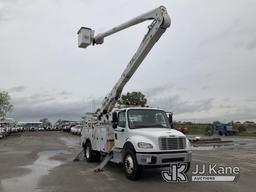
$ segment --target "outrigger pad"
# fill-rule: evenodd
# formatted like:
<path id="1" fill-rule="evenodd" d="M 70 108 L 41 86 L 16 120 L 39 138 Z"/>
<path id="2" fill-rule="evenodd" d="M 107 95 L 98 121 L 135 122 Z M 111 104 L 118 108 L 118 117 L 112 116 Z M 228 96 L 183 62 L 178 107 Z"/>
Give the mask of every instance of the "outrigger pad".
<path id="1" fill-rule="evenodd" d="M 80 161 L 82 159 L 81 156 L 83 157 L 84 155 L 84 150 L 81 150 L 78 154 L 73 160 L 74 161 Z"/>
<path id="2" fill-rule="evenodd" d="M 99 172 L 104 170 L 103 169 L 107 164 L 113 157 L 113 151 L 112 151 L 106 155 L 104 159 L 94 170 L 95 172 Z"/>

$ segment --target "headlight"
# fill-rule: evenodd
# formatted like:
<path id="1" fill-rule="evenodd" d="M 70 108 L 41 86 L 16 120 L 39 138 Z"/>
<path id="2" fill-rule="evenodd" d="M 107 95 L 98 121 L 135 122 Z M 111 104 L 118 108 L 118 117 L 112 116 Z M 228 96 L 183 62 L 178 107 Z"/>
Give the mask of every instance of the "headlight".
<path id="1" fill-rule="evenodd" d="M 153 148 L 153 145 L 149 143 L 141 142 L 139 142 L 138 145 L 139 148 L 149 149 Z"/>

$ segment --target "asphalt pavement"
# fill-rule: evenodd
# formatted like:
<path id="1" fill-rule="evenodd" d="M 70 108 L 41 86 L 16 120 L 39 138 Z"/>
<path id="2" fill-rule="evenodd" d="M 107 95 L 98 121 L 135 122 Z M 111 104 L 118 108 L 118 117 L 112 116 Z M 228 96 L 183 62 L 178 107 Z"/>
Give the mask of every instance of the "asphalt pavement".
<path id="1" fill-rule="evenodd" d="M 128 181 L 124 175 L 122 166 L 110 163 L 102 172 L 97 173 L 92 170 L 99 164 L 97 163 L 88 163 L 84 160 L 76 162 L 73 161 L 74 157 L 78 154 L 81 149 L 79 144 L 80 138 L 65 132 L 43 132 L 28 132 L 15 134 L 0 141 L 0 192 L 58 192 L 113 191 L 123 192 L 130 191 L 134 192 L 149 191 L 187 191 L 191 192 L 194 191 L 198 192 L 202 191 L 235 192 L 246 192 L 255 191 L 256 185 L 255 179 L 256 175 L 256 138 L 242 137 L 229 137 L 223 138 L 234 141 L 230 144 L 209 146 L 201 146 L 193 147 L 193 160 L 190 171 L 188 173 L 188 178 L 190 181 L 181 183 L 167 182 L 162 178 L 161 171 L 170 169 L 147 169 L 143 171 L 142 178 L 138 181 Z M 196 172 L 196 166 L 210 165 L 238 167 L 240 170 L 236 182 L 229 182 L 225 181 L 217 182 L 191 182 L 192 172 Z"/>

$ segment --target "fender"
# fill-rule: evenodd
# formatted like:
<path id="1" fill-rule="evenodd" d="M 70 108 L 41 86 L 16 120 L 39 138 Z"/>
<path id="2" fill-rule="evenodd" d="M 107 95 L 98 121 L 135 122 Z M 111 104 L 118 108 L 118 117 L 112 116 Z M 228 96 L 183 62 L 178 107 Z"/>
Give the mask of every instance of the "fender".
<path id="1" fill-rule="evenodd" d="M 89 138 L 84 138 L 81 143 L 82 147 L 85 147 L 85 144 L 88 142 L 92 143 L 91 142 Z"/>
<path id="2" fill-rule="evenodd" d="M 137 152 L 149 152 L 157 150 L 157 148 L 155 144 L 149 139 L 143 136 L 136 135 L 134 136 L 129 137 L 124 145 L 124 150 L 126 146 L 131 146 L 132 144 L 133 149 Z M 148 149 L 138 148 L 138 143 L 141 142 L 150 143 L 153 147 L 152 149 Z"/>

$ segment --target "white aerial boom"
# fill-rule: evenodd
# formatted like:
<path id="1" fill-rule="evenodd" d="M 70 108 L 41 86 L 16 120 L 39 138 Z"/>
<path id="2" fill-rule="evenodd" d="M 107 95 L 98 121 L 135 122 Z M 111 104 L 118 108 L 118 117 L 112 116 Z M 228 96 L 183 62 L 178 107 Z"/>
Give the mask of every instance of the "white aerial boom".
<path id="1" fill-rule="evenodd" d="M 104 38 L 134 25 L 141 23 L 148 20 L 153 20 L 151 24 L 148 26 L 148 30 L 135 54 L 133 56 L 120 78 L 111 91 L 105 98 L 99 111 L 97 112 L 98 118 L 101 118 L 102 116 L 111 112 L 120 96 L 124 87 L 129 80 L 147 55 L 151 49 L 165 31 L 170 25 L 171 21 L 166 9 L 164 6 L 160 6 L 160 7 L 148 12 L 120 25 L 109 30 L 103 33 L 99 34 L 94 37 L 94 31 L 89 28 L 81 27 L 78 33 L 78 46 L 81 48 L 85 48 L 90 45 L 98 44 L 102 44 L 104 42 Z"/>

